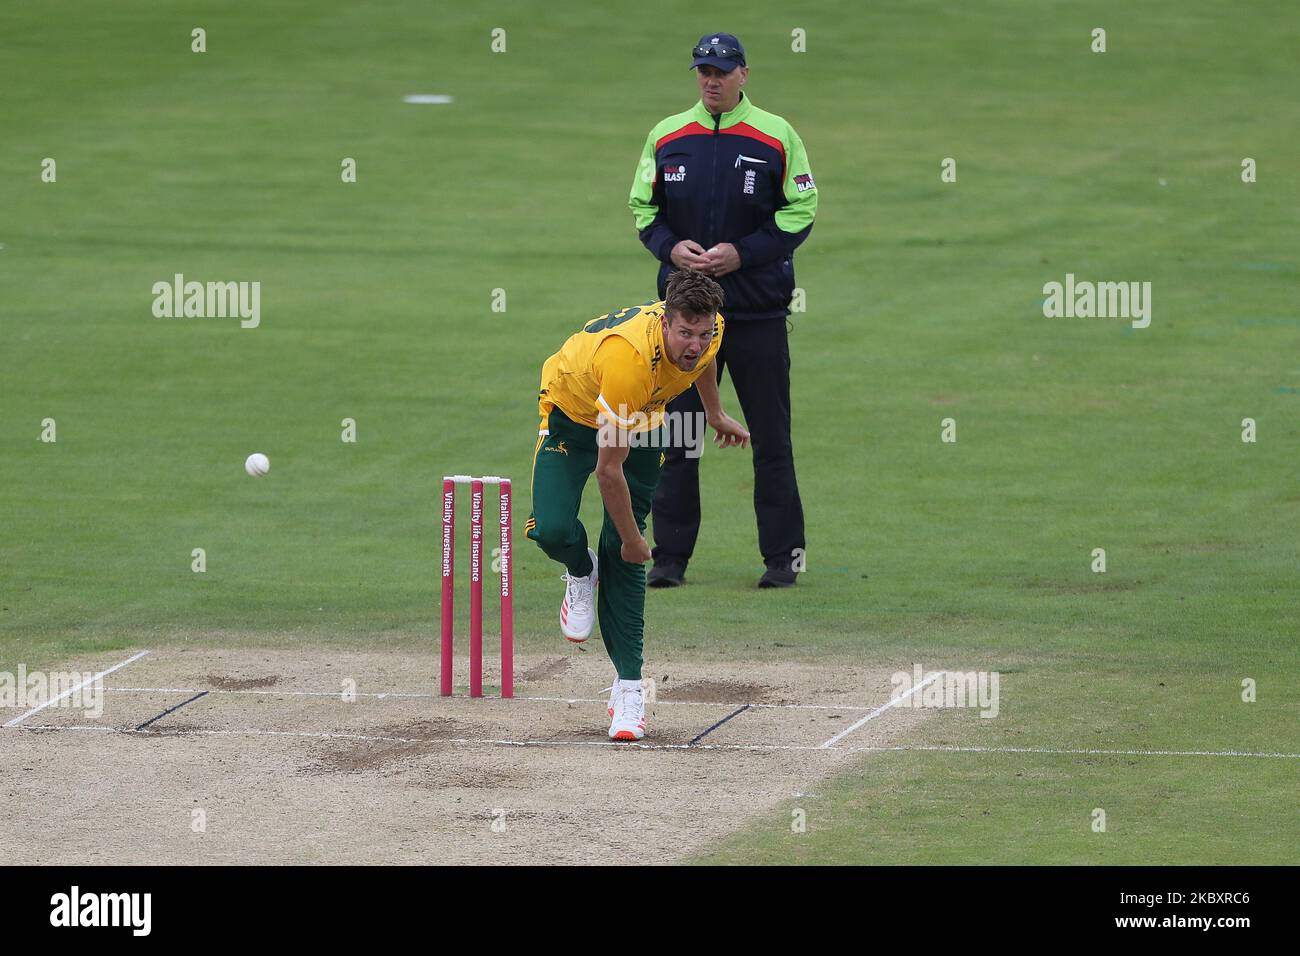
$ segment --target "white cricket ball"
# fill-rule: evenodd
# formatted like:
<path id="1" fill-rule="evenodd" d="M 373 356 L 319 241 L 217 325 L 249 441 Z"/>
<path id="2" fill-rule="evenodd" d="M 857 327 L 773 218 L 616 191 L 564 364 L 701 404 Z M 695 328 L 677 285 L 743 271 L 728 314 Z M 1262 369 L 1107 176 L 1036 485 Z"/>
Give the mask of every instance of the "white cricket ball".
<path id="1" fill-rule="evenodd" d="M 245 464 L 245 470 L 250 476 L 257 477 L 262 476 L 268 473 L 270 466 L 269 460 L 266 455 L 259 453 L 254 453 L 247 458 Z"/>

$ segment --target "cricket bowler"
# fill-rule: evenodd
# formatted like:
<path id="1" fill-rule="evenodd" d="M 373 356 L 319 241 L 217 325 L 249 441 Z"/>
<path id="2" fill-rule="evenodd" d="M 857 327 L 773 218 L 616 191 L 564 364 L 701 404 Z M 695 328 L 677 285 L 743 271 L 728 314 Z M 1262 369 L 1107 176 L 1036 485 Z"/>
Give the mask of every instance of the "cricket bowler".
<path id="1" fill-rule="evenodd" d="M 571 642 L 585 642 L 598 616 L 602 639 L 616 671 L 608 707 L 611 740 L 642 740 L 645 728 L 642 676 L 646 561 L 652 556 L 643 534 L 664 459 L 664 449 L 648 438 L 662 426 L 666 403 L 695 385 L 718 447 L 748 446 L 750 433 L 722 410 L 714 362 L 724 335 L 723 292 L 718 284 L 699 271 L 679 270 L 668 278 L 664 301 L 628 307 L 591 320 L 543 364 L 539 397 L 540 426 L 532 473 L 532 510 L 525 532 L 549 557 L 565 566 L 566 592 L 560 610 L 561 633 Z M 589 548 L 587 532 L 578 516 L 583 489 L 594 471 L 604 504 L 603 524 L 596 550 Z"/>

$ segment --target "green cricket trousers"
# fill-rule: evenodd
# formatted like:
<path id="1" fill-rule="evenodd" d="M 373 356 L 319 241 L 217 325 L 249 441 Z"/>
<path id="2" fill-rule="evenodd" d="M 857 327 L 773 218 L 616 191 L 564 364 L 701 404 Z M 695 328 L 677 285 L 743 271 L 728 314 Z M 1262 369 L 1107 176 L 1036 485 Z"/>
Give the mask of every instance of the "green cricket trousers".
<path id="1" fill-rule="evenodd" d="M 533 510 L 527 522 L 527 537 L 535 541 L 550 558 L 564 565 L 570 574 L 583 577 L 591 572 L 587 533 L 578 515 L 584 487 L 597 466 L 597 430 L 569 419 L 558 407 L 549 414 L 548 435 L 541 436 L 535 454 L 532 477 Z M 596 551 L 598 556 L 597 617 L 602 639 L 621 680 L 640 680 L 643 660 L 645 566 L 626 562 L 621 558 L 621 537 L 606 510 Z M 632 447 L 623 467 L 636 524 L 643 534 L 663 461 L 662 450 L 657 447 Z"/>

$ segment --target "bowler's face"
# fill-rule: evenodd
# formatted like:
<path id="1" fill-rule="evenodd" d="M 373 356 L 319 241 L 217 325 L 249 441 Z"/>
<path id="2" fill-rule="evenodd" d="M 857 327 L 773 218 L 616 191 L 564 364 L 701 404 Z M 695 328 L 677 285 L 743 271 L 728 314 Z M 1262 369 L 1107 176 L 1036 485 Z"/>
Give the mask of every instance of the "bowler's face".
<path id="1" fill-rule="evenodd" d="M 748 74 L 748 67 L 741 66 L 727 72 L 711 65 L 701 65 L 695 68 L 702 101 L 706 108 L 715 114 L 730 111 L 739 103 L 741 88 Z"/>
<path id="2" fill-rule="evenodd" d="M 680 313 L 675 313 L 671 320 L 666 316 L 662 319 L 665 348 L 669 361 L 683 371 L 692 371 L 712 341 L 714 325 L 714 315 L 693 316 Z"/>

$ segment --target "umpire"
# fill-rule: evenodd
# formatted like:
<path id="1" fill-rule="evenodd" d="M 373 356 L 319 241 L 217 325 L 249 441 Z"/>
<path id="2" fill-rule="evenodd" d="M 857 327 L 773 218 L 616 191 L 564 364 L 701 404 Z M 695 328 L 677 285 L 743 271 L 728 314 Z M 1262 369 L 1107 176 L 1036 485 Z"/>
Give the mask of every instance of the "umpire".
<path id="1" fill-rule="evenodd" d="M 719 377 L 727 367 L 752 436 L 755 508 L 760 548 L 766 568 L 758 587 L 793 586 L 805 544 L 803 512 L 796 480 L 791 439 L 790 368 L 786 318 L 794 285 L 793 252 L 811 232 L 818 195 L 801 139 L 784 118 L 757 108 L 743 91 L 749 72 L 742 43 L 732 34 L 718 33 L 703 36 L 692 52 L 700 99 L 690 110 L 666 118 L 653 128 L 646 141 L 629 200 L 642 243 L 659 261 L 658 296 L 664 298 L 667 276 L 678 267 L 710 274 L 722 286 L 727 330 L 717 361 Z M 654 564 L 647 581 L 652 588 L 681 585 L 701 525 L 698 461 L 677 439 L 671 443 L 653 504 Z M 667 407 L 678 416 L 703 412 L 698 392 L 690 388 Z"/>

